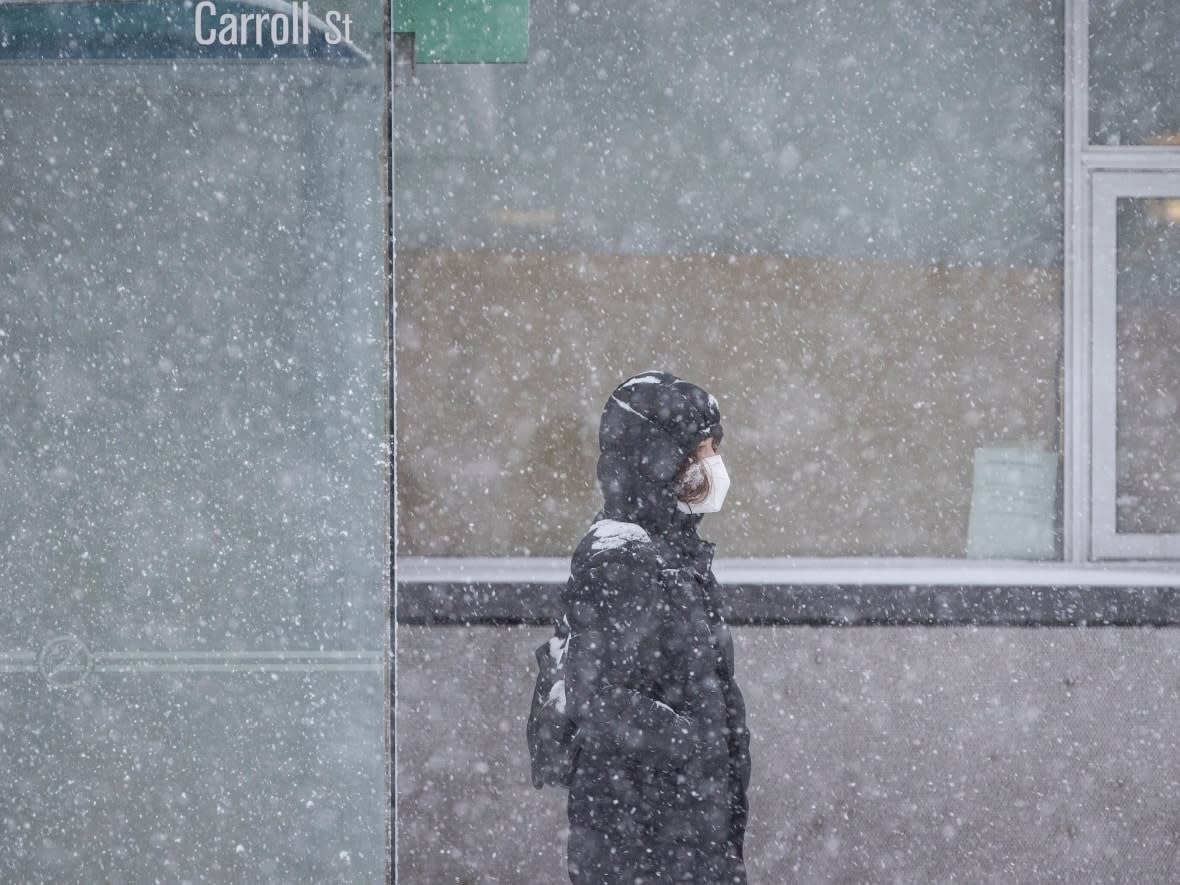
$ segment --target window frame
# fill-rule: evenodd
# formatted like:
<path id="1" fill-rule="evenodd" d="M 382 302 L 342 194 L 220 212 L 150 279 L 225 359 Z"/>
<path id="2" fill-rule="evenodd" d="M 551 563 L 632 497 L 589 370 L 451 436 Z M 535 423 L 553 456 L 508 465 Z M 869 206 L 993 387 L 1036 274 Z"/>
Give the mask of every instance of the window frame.
<path id="1" fill-rule="evenodd" d="M 1180 557 L 1180 534 L 1145 535 L 1115 534 L 1114 518 L 1115 448 L 1114 398 L 1116 362 L 1114 358 L 1112 313 L 1115 303 L 1114 279 L 1102 253 L 1113 245 L 1115 220 L 1110 201 L 1122 196 L 1149 195 L 1180 172 L 1180 147 L 1157 145 L 1091 145 L 1089 119 L 1089 0 L 1065 0 L 1066 229 L 1064 306 L 1065 408 L 1064 486 L 1063 495 L 1064 561 L 1079 564 L 1121 559 L 1145 563 L 1175 563 Z"/>
<path id="2" fill-rule="evenodd" d="M 1180 532 L 1150 534 L 1117 532 L 1116 519 L 1117 477 L 1117 254 L 1116 212 L 1118 199 L 1159 197 L 1180 195 L 1180 171 L 1096 171 L 1091 174 L 1092 240 L 1091 266 L 1093 326 L 1092 447 L 1092 552 L 1095 559 L 1133 558 L 1138 559 L 1180 559 Z"/>

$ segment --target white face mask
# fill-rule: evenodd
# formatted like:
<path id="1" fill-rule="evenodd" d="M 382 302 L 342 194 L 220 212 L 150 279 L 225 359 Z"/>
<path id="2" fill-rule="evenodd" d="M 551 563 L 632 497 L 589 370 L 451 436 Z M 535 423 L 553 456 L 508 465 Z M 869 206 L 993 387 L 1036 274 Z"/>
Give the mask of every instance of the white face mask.
<path id="1" fill-rule="evenodd" d="M 690 504 L 682 501 L 677 501 L 677 507 L 681 512 L 690 513 L 714 513 L 720 511 L 725 497 L 730 485 L 730 479 L 721 457 L 717 454 L 705 458 L 699 463 L 709 480 L 710 492 L 702 501 Z"/>

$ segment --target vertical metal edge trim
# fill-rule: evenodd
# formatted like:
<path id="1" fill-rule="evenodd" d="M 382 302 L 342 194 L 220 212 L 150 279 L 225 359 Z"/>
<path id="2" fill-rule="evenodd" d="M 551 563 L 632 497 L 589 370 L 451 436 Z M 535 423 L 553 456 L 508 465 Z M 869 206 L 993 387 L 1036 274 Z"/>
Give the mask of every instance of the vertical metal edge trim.
<path id="1" fill-rule="evenodd" d="M 1117 345 L 1114 280 L 1116 235 L 1114 229 L 1120 173 L 1090 175 L 1091 236 L 1090 279 L 1092 328 L 1091 387 L 1092 391 L 1091 478 L 1091 547 L 1094 558 L 1111 558 L 1120 556 L 1115 535 L 1115 466 L 1117 435 L 1117 387 L 1115 349 Z"/>
<path id="2" fill-rule="evenodd" d="M 396 882 L 397 851 L 396 846 L 396 639 L 397 621 L 395 585 L 393 579 L 394 539 L 396 535 L 395 493 L 396 483 L 395 436 L 393 430 L 395 418 L 394 401 L 395 351 L 393 342 L 395 309 L 394 239 L 393 216 L 394 184 L 393 105 L 393 0 L 383 3 L 383 30 L 385 77 L 385 99 L 383 114 L 383 139 L 385 151 L 385 237 L 386 307 L 384 319 L 385 335 L 385 389 L 384 436 L 387 461 L 385 521 L 386 535 L 383 555 L 384 609 L 386 616 L 383 693 L 385 768 L 385 880 L 391 885 Z"/>
<path id="3" fill-rule="evenodd" d="M 1091 423 L 1089 409 L 1090 385 L 1088 237 L 1089 233 L 1086 172 L 1083 162 L 1083 148 L 1088 139 L 1088 0 L 1065 0 L 1065 133 L 1065 228 L 1063 290 L 1063 317 L 1066 406 L 1063 484 L 1063 560 L 1074 563 L 1086 563 L 1091 556 L 1090 489 Z"/>

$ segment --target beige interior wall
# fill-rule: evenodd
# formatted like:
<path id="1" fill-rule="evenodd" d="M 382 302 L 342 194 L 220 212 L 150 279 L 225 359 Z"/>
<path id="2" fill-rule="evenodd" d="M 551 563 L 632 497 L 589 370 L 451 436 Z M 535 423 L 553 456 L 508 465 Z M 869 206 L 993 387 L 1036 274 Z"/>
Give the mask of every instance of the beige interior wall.
<path id="1" fill-rule="evenodd" d="M 735 628 L 738 678 L 747 700 L 753 759 L 747 856 L 751 883 L 963 883 L 1118 882 L 1169 885 L 1180 880 L 1180 694 L 1174 676 L 1180 664 L 1180 632 L 1159 629 L 871 628 Z M 398 882 L 539 885 L 564 882 L 565 793 L 531 787 L 524 726 L 534 674 L 532 649 L 552 632 L 544 628 L 401 628 L 398 633 Z"/>
<path id="2" fill-rule="evenodd" d="M 734 482 L 723 515 L 707 519 L 705 534 L 718 542 L 721 555 L 964 555 L 976 446 L 1021 443 L 1059 452 L 1056 385 L 1062 338 L 1060 273 L 1045 269 L 917 266 L 796 258 L 744 256 L 631 257 L 480 251 L 401 251 L 397 267 L 399 552 L 422 555 L 567 555 L 601 502 L 594 481 L 597 419 L 611 388 L 633 372 L 660 366 L 702 384 L 721 401 L 726 431 L 722 452 Z"/>

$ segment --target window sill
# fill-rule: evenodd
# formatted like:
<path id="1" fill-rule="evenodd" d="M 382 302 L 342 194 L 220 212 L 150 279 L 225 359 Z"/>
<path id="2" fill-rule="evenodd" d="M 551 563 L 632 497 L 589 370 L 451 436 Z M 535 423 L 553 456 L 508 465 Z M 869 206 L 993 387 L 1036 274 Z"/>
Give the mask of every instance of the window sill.
<path id="1" fill-rule="evenodd" d="M 1180 562 L 1154 562 L 1138 561 L 1086 564 L 993 560 L 888 557 L 876 558 L 717 558 L 713 572 L 724 585 L 799 586 L 872 586 L 1041 587 L 1180 588 Z M 569 575 L 569 559 L 564 557 L 440 557 L 398 556 L 396 563 L 396 581 L 401 584 L 469 583 L 474 584 L 562 584 Z"/>
<path id="2" fill-rule="evenodd" d="M 739 626 L 892 627 L 906 626 L 1021 627 L 1085 626 L 1140 627 L 1180 627 L 1180 564 L 1131 563 L 1084 566 L 1061 563 L 887 558 L 835 560 L 829 559 L 718 559 L 714 569 L 721 583 L 720 603 L 730 624 Z M 431 626 L 516 625 L 551 625 L 561 614 L 559 589 L 569 573 L 567 558 L 445 558 L 405 556 L 398 559 L 395 616 L 399 624 Z"/>

